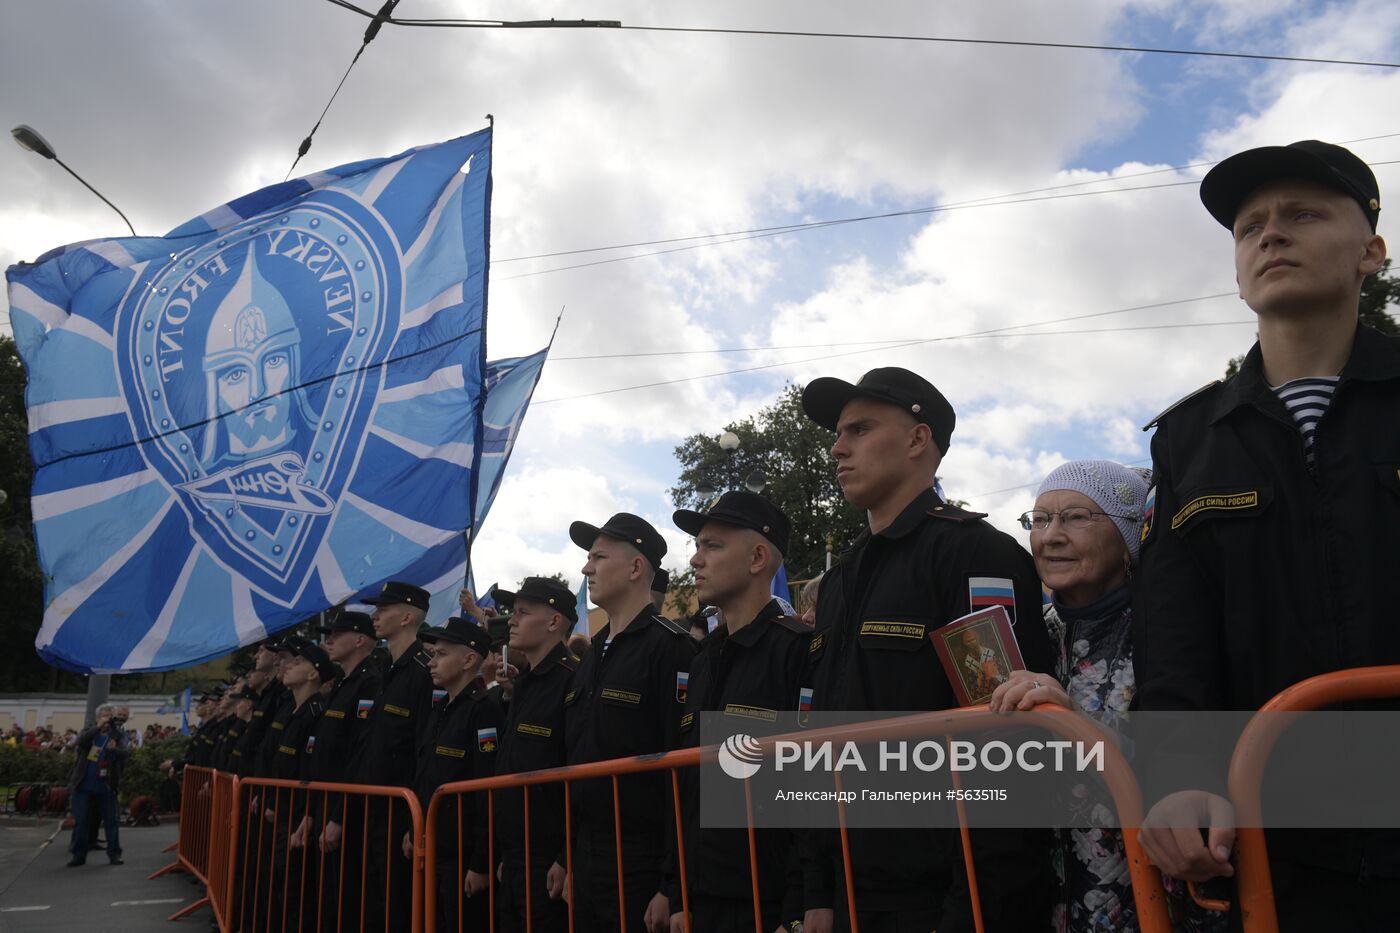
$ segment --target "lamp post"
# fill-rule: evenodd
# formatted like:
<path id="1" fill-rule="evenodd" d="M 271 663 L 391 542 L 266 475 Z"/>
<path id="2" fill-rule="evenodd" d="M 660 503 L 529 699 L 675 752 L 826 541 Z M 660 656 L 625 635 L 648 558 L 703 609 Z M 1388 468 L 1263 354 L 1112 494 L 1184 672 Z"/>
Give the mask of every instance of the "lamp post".
<path id="1" fill-rule="evenodd" d="M 12 129 L 12 136 L 20 147 L 37 154 L 44 158 L 55 162 L 121 216 L 131 232 L 132 236 L 137 236 L 134 228 L 124 213 L 58 157 L 53 147 L 35 130 L 27 125 L 21 124 Z"/>
<path id="2" fill-rule="evenodd" d="M 730 490 L 739 488 L 739 482 L 735 462 L 735 455 L 741 445 L 741 440 L 735 432 L 726 430 L 719 437 L 717 443 L 726 456 L 725 465 L 725 486 Z M 761 469 L 754 468 L 743 481 L 743 486 L 749 491 L 756 494 L 761 492 L 767 485 L 767 476 Z M 696 484 L 695 491 L 703 502 L 709 501 L 720 491 L 713 480 L 707 478 L 701 480 Z"/>
<path id="3" fill-rule="evenodd" d="M 58 157 L 53 147 L 38 132 L 28 125 L 21 124 L 12 129 L 12 137 L 20 147 L 55 162 L 118 214 L 127 226 L 133 237 L 137 235 L 132 224 L 122 211 Z M 84 722 L 85 727 L 96 723 L 96 709 L 109 698 L 111 675 L 97 675 L 89 675 Z"/>

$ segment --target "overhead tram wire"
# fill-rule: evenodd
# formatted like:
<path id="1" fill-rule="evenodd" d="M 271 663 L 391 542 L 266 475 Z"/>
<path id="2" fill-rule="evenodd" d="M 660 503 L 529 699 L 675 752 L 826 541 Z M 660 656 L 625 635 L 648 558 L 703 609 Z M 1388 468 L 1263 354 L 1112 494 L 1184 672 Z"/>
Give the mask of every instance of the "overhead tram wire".
<path id="1" fill-rule="evenodd" d="M 1091 191 L 1032 197 L 992 196 L 947 204 L 876 214 L 809 222 L 757 229 L 747 232 L 706 234 L 652 241 L 658 244 L 703 239 L 707 242 L 692 242 L 685 245 L 566 265 L 510 275 L 497 275 L 495 281 L 512 280 L 698 249 L 815 230 L 867 221 L 933 214 L 987 207 L 1006 206 L 1109 194 L 1199 185 L 1197 179 L 1151 185 L 1127 186 Z M 492 264 L 573 253 L 599 252 L 629 247 L 623 246 L 609 246 L 584 249 L 501 260 L 492 260 Z M 1374 167 L 1400 163 L 1400 159 L 1367 163 Z M 1092 181 L 1057 187 L 1067 187 L 1111 181 L 1117 179 L 1097 179 Z M 1160 169 L 1141 174 L 1152 174 L 1174 169 Z"/>
<path id="2" fill-rule="evenodd" d="M 896 343 L 806 358 L 781 361 L 724 371 L 684 377 L 535 401 L 532 405 L 538 405 L 589 398 L 648 388 L 652 388 L 741 374 L 846 357 L 884 350 L 897 350 L 925 344 L 997 335 L 1006 337 L 1017 336 L 1036 336 L 1036 333 L 1013 333 L 1029 327 L 1045 326 L 1113 315 L 1135 311 L 1233 296 L 1234 292 L 1216 294 L 1109 310 L 1042 321 L 1009 325 L 965 334 L 913 339 Z"/>
<path id="3" fill-rule="evenodd" d="M 372 21 L 365 31 L 361 45 L 331 95 L 312 129 L 300 144 L 296 157 L 283 181 L 290 179 L 300 161 L 307 153 L 311 147 L 313 138 L 356 64 L 367 47 L 377 36 L 383 24 L 390 21 L 392 12 L 400 0 L 387 0 L 377 14 L 368 14 Z"/>
<path id="4" fill-rule="evenodd" d="M 493 265 L 531 260 L 702 240 L 744 236 L 749 234 L 798 232 L 805 229 L 917 215 L 955 207 L 993 206 L 997 203 L 1023 203 L 1007 199 L 1114 182 L 1172 172 L 1177 172 L 1216 165 L 1215 161 L 1208 160 L 1132 173 L 961 200 L 949 204 L 832 219 L 701 234 L 696 234 L 592 247 L 587 247 L 520 256 L 491 259 Z M 1344 146 L 1364 142 L 1400 137 L 1399 132 L 1339 141 Z M 1098 193 L 1139 190 L 1135 188 L 1111 188 Z M 1374 166 L 1397 164 L 1393 161 L 1367 163 Z M 1181 185 L 1197 183 L 1192 180 Z"/>
<path id="5" fill-rule="evenodd" d="M 609 28 L 627 31 L 685 34 L 912 42 L 1126 53 L 1235 59 L 1255 61 L 1339 65 L 1359 67 L 1397 69 L 1400 63 L 1279 55 L 1231 51 L 1020 40 L 898 34 L 831 32 L 771 29 L 755 29 L 624 24 L 615 20 L 540 20 L 516 21 L 446 18 L 398 18 L 390 16 L 386 21 L 395 26 L 434 28 Z M 334 5 L 370 18 L 374 14 L 345 0 L 327 0 Z"/>

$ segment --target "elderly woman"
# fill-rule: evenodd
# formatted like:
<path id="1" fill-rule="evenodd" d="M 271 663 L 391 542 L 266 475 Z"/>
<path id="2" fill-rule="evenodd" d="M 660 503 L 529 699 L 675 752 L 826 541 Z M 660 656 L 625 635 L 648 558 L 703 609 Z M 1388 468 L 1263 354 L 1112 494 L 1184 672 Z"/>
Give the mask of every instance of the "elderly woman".
<path id="1" fill-rule="evenodd" d="M 989 704 L 994 711 L 1025 710 L 1044 702 L 1111 717 L 1126 712 L 1134 692 L 1131 639 L 1130 581 L 1139 550 L 1141 518 L 1149 486 L 1138 472 L 1110 461 L 1072 461 L 1051 471 L 1039 488 L 1033 509 L 1020 518 L 1030 533 L 1031 551 L 1041 579 L 1054 595 L 1044 612 L 1047 626 L 1060 651 L 1054 672 L 1015 671 L 994 693 Z M 1062 837 L 1060 874 L 1064 883 L 1063 903 L 1054 922 L 1060 931 L 1137 930 L 1136 914 L 1120 832 L 1097 824 L 1087 812 Z"/>

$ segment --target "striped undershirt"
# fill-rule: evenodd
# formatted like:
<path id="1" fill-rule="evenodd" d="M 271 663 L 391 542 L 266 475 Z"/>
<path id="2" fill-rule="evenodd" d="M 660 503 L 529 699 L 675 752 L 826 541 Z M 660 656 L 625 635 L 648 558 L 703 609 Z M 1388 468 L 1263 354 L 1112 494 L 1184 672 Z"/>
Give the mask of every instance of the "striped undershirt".
<path id="1" fill-rule="evenodd" d="M 1318 422 L 1328 407 L 1340 376 L 1326 377 L 1307 377 L 1294 380 L 1272 389 L 1290 412 L 1303 437 L 1306 460 L 1311 465 L 1314 461 L 1315 432 Z"/>

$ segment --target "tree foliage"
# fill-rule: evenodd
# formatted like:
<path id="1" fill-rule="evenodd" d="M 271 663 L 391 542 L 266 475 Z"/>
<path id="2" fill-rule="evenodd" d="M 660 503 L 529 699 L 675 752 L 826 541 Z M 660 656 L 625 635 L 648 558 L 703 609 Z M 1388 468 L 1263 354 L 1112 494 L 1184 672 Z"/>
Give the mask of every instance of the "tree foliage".
<path id="1" fill-rule="evenodd" d="M 785 558 L 789 579 L 808 578 L 824 569 L 828 534 L 838 553 L 848 545 L 865 525 L 865 513 L 846 502 L 835 478 L 835 469 L 828 453 L 836 437 L 807 418 L 801 407 L 802 386 L 790 383 L 776 401 L 751 417 L 722 427 L 740 437 L 740 448 L 729 454 L 720 448 L 716 434 L 697 434 L 686 438 L 674 451 L 682 471 L 670 494 L 676 507 L 700 509 L 709 504 L 696 490 L 706 480 L 721 490 L 740 488 L 753 471 L 761 470 L 768 480 L 762 493 L 779 506 L 792 522 L 791 544 Z"/>
<path id="2" fill-rule="evenodd" d="M 1384 334 L 1400 334 L 1400 325 L 1387 309 L 1400 302 L 1400 276 L 1390 275 L 1391 260 L 1387 259 L 1376 273 L 1365 278 L 1361 289 L 1359 307 L 1359 321 Z M 1230 378 L 1237 374 L 1244 358 L 1243 354 L 1228 361 L 1225 378 Z"/>

